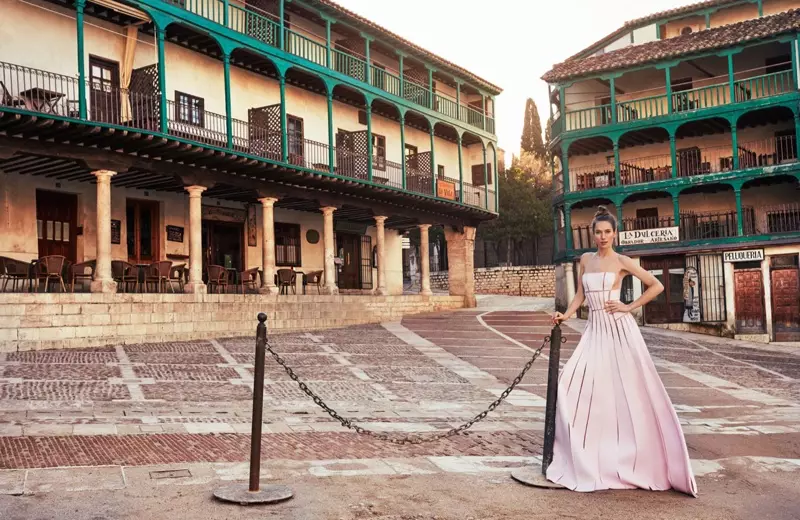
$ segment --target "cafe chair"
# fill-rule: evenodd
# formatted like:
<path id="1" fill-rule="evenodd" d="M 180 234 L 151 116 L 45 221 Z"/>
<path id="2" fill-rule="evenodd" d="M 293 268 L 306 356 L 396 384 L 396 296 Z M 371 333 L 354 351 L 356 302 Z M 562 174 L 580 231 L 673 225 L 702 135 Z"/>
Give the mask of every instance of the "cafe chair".
<path id="1" fill-rule="evenodd" d="M 39 259 L 37 266 L 38 270 L 37 274 L 37 278 L 40 282 L 44 280 L 44 289 L 47 293 L 50 282 L 59 284 L 63 292 L 67 292 L 66 287 L 64 283 L 63 276 L 66 258 L 60 255 L 49 255 Z"/>
<path id="2" fill-rule="evenodd" d="M 241 288 L 242 294 L 245 294 L 245 287 L 251 287 L 254 291 L 258 291 L 259 272 L 259 268 L 255 267 L 241 272 L 239 274 L 239 284 L 238 284 Z"/>
<path id="3" fill-rule="evenodd" d="M 172 289 L 173 284 L 177 283 L 179 288 L 179 292 L 184 292 L 187 268 L 186 270 L 186 264 L 179 264 L 171 267 L 169 275 L 168 282 Z"/>
<path id="4" fill-rule="evenodd" d="M 288 289 L 291 287 L 293 294 L 296 294 L 296 272 L 292 269 L 279 269 L 277 272 L 277 284 L 280 290 L 280 294 L 288 294 Z"/>
<path id="5" fill-rule="evenodd" d="M 70 265 L 68 269 L 71 292 L 75 293 L 75 285 L 76 281 L 80 281 L 82 284 L 85 280 L 90 282 L 93 280 L 96 267 L 96 259 L 84 262 Z"/>
<path id="6" fill-rule="evenodd" d="M 167 286 L 169 286 L 174 294 L 174 288 L 169 281 L 172 266 L 172 262 L 168 261 L 160 261 L 151 264 L 147 269 L 145 276 L 145 292 L 153 284 L 156 293 L 166 292 Z"/>
<path id="7" fill-rule="evenodd" d="M 25 283 L 29 278 L 30 263 L 24 262 L 6 257 L 0 257 L 0 280 L 2 280 L 2 292 L 5 292 L 10 282 L 12 292 L 24 289 Z"/>
<path id="8" fill-rule="evenodd" d="M 213 293 L 215 287 L 218 294 L 227 291 L 228 281 L 228 272 L 224 266 L 216 265 L 209 265 L 207 269 L 208 281 L 208 291 Z"/>
<path id="9" fill-rule="evenodd" d="M 316 285 L 318 289 L 318 294 L 321 294 L 321 287 L 323 280 L 323 275 L 324 271 L 320 270 L 318 271 L 313 271 L 309 272 L 304 275 L 304 285 L 303 289 L 305 295 L 306 285 Z"/>
<path id="10" fill-rule="evenodd" d="M 129 285 L 133 285 L 133 292 L 139 292 L 139 282 L 138 269 L 133 265 L 125 261 L 113 260 L 111 263 L 112 277 L 121 289 L 123 293 L 128 292 Z"/>

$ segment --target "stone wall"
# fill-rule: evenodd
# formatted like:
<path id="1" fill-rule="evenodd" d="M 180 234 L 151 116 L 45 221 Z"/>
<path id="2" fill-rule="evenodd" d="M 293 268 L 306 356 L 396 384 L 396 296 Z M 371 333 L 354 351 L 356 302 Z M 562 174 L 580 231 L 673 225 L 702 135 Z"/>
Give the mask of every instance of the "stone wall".
<path id="1" fill-rule="evenodd" d="M 53 348 L 73 348 L 135 343 L 177 341 L 237 336 L 254 336 L 259 311 L 267 313 L 269 333 L 316 330 L 396 320 L 406 315 L 461 308 L 465 305 L 463 297 L 440 295 L 429 297 L 415 295 L 401 296 L 294 296 L 187 294 L 85 294 L 0 294 L 0 352 Z"/>
<path id="2" fill-rule="evenodd" d="M 479 268 L 474 270 L 475 276 L 475 288 L 477 294 L 498 294 L 520 296 L 555 297 L 555 266 L 519 266 L 514 267 Z M 433 289 L 444 290 L 449 289 L 448 275 L 446 271 L 431 273 L 431 284 Z"/>

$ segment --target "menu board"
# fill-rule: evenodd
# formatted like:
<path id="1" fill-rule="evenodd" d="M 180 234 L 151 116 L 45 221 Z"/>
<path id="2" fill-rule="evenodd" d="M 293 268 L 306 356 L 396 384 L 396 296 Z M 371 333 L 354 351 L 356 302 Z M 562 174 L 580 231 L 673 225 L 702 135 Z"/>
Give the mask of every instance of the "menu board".
<path id="1" fill-rule="evenodd" d="M 111 244 L 121 244 L 121 221 L 112 219 L 111 222 Z"/>
<path id="2" fill-rule="evenodd" d="M 184 228 L 179 226 L 167 225 L 166 228 L 167 237 L 167 241 L 183 243 L 184 239 Z"/>

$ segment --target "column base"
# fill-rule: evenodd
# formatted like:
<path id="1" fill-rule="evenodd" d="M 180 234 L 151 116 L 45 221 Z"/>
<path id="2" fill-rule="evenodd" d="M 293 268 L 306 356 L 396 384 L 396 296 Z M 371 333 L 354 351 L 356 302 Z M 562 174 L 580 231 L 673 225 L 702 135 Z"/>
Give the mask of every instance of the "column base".
<path id="1" fill-rule="evenodd" d="M 420 295 L 425 296 L 432 296 L 433 294 L 431 290 L 429 289 L 424 289 L 420 291 Z"/>
<path id="2" fill-rule="evenodd" d="M 337 295 L 339 294 L 339 290 L 337 286 L 324 286 L 323 289 L 323 293 L 327 295 Z"/>
<path id="3" fill-rule="evenodd" d="M 273 286 L 263 286 L 258 289 L 258 293 L 264 295 L 275 295 L 279 294 L 279 289 L 277 286 L 271 285 Z"/>
<path id="4" fill-rule="evenodd" d="M 108 279 L 103 280 L 97 279 L 90 282 L 90 291 L 93 293 L 117 293 L 117 284 L 114 280 Z"/>
<path id="5" fill-rule="evenodd" d="M 207 294 L 207 287 L 205 283 L 199 282 L 190 282 L 184 285 L 184 293 L 195 294 Z"/>

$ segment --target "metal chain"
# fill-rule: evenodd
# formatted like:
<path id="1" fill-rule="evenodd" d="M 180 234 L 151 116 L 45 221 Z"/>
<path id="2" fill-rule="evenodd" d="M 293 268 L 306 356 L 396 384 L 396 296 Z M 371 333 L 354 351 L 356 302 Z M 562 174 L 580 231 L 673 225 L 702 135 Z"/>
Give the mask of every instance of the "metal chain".
<path id="1" fill-rule="evenodd" d="M 436 441 L 462 433 L 485 418 L 504 401 L 522 380 L 542 351 L 550 341 L 550 336 L 544 338 L 542 345 L 534 352 L 531 358 L 511 384 L 488 408 L 468 421 L 445 432 L 432 435 L 409 435 L 401 437 L 396 435 L 390 435 L 369 430 L 342 416 L 328 405 L 308 387 L 272 348 L 268 341 L 265 348 L 274 358 L 278 364 L 282 366 L 293 381 L 297 382 L 301 390 L 317 405 L 348 429 L 354 430 L 358 434 L 366 435 L 376 439 L 399 445 L 416 445 Z"/>

